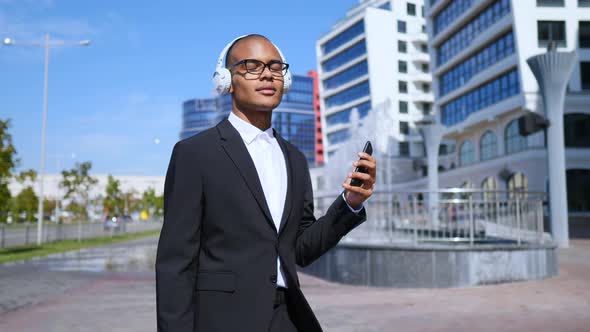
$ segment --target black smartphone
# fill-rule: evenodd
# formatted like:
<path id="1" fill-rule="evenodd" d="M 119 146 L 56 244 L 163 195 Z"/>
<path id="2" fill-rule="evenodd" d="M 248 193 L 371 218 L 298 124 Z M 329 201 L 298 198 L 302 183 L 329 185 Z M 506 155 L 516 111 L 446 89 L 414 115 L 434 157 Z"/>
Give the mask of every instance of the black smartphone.
<path id="1" fill-rule="evenodd" d="M 370 141 L 367 141 L 363 149 L 363 152 L 372 155 L 373 149 Z M 350 184 L 352 186 L 361 186 L 363 182 L 362 180 L 356 178 L 352 178 Z M 366 173 L 369 171 L 364 167 L 356 167 L 355 172 L 359 172 Z"/>

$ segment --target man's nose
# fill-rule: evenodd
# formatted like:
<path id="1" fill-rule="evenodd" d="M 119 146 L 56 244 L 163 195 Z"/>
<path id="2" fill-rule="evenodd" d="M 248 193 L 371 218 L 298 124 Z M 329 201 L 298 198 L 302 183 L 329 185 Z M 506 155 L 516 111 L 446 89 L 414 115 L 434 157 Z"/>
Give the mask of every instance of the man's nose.
<path id="1" fill-rule="evenodd" d="M 260 76 L 260 79 L 264 78 L 268 79 L 272 79 L 273 77 L 272 72 L 271 74 L 270 67 L 267 65 L 265 65 Z"/>

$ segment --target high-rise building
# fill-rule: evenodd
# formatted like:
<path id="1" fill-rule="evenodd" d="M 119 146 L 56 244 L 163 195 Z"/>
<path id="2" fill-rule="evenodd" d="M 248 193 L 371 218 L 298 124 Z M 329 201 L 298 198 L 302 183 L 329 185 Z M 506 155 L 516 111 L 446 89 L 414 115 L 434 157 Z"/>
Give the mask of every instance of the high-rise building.
<path id="1" fill-rule="evenodd" d="M 461 186 L 474 188 L 546 191 L 548 186 L 546 140 L 542 131 L 527 137 L 520 136 L 517 119 L 530 110 L 544 115 L 542 102 L 537 82 L 526 61 L 529 57 L 546 52 L 549 43 L 555 45 L 558 51 L 576 51 L 578 59 L 566 93 L 564 124 L 565 130 L 567 191 L 570 217 L 590 212 L 590 197 L 587 193 L 590 183 L 590 1 L 578 0 L 428 0 L 426 11 L 435 98 L 434 110 L 441 123 L 446 126 L 445 138 L 456 142 L 456 151 L 438 160 L 445 169 L 440 176 L 441 186 Z"/>
<path id="2" fill-rule="evenodd" d="M 373 108 L 386 102 L 390 103 L 389 111 L 392 112 L 391 135 L 396 142 L 391 150 L 393 155 L 403 157 L 421 156 L 423 154 L 421 140 L 413 123 L 430 113 L 433 100 L 426 31 L 423 4 L 422 0 L 399 1 L 387 0 L 361 0 L 359 4 L 347 12 L 345 18 L 333 26 L 331 30 L 317 41 L 316 46 L 318 61 L 318 70 L 322 127 L 325 156 L 327 160 L 349 137 L 350 120 L 351 110 L 356 109 L 362 118 Z"/>
<path id="3" fill-rule="evenodd" d="M 310 165 L 315 165 L 315 120 L 313 94 L 313 77 L 298 75 L 293 75 L 293 84 L 288 94 L 284 95 L 280 105 L 273 111 L 272 126 L 284 138 L 296 146 L 307 158 Z M 223 95 L 214 98 L 189 100 L 183 103 L 183 123 L 180 135 L 181 139 L 187 138 L 215 125 L 228 116 L 232 109 L 231 95 Z"/>
<path id="4" fill-rule="evenodd" d="M 315 158 L 317 167 L 324 164 L 324 148 L 322 131 L 321 120 L 321 111 L 319 95 L 319 83 L 317 71 L 313 70 L 308 72 L 308 76 L 313 79 L 313 103 L 315 118 Z"/>

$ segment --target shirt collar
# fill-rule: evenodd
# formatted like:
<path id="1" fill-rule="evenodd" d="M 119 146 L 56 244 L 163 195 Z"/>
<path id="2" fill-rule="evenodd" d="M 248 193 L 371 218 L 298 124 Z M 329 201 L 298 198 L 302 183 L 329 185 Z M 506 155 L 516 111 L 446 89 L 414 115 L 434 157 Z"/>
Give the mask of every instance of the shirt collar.
<path id="1" fill-rule="evenodd" d="M 271 126 L 264 131 L 261 130 L 255 126 L 242 119 L 236 115 L 231 111 L 228 118 L 229 121 L 234 127 L 238 132 L 246 144 L 247 145 L 251 144 L 258 136 L 263 132 L 267 134 L 270 139 L 274 138 L 274 132 Z"/>

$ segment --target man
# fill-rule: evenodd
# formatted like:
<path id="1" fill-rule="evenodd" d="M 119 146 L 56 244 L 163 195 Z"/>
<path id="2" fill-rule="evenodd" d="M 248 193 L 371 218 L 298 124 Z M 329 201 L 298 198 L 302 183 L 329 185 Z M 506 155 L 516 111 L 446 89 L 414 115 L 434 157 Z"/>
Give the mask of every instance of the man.
<path id="1" fill-rule="evenodd" d="M 202 332 L 227 331 L 322 331 L 301 291 L 295 265 L 306 266 L 336 245 L 343 236 L 367 218 L 362 203 L 371 196 L 376 174 L 376 161 L 367 154 L 358 154 L 362 159 L 353 164 L 368 168 L 368 174 L 355 172 L 349 174 L 344 184 L 345 194 L 339 195 L 324 216 L 316 220 L 313 214 L 313 194 L 306 157 L 271 128 L 272 111 L 281 102 L 287 67 L 276 47 L 262 35 L 249 35 L 234 42 L 227 52 L 225 64 L 231 73 L 232 114 L 216 126 L 175 145 L 167 173 L 164 194 L 164 223 L 159 241 L 156 264 L 157 308 L 158 331 L 197 331 Z M 348 185 L 352 177 L 363 181 L 361 188 Z"/>

